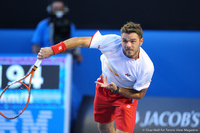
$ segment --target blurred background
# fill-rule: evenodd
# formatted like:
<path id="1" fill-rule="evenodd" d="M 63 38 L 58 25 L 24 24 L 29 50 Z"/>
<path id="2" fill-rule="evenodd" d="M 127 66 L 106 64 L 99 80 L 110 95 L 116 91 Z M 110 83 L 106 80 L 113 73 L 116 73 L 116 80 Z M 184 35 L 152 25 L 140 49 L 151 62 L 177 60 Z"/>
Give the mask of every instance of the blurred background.
<path id="1" fill-rule="evenodd" d="M 120 28 L 127 22 L 132 21 L 141 24 L 144 32 L 144 41 L 142 48 L 148 53 L 154 64 L 155 70 L 151 85 L 143 99 L 139 101 L 135 131 L 139 133 L 159 130 L 160 132 L 179 131 L 189 131 L 200 132 L 200 110 L 199 106 L 200 100 L 200 89 L 199 85 L 200 75 L 200 15 L 199 0 L 127 0 L 123 1 L 119 0 L 103 0 L 99 1 L 89 0 L 63 0 L 69 9 L 67 12 L 67 19 L 70 20 L 70 37 L 81 36 L 92 36 L 97 29 L 103 34 L 116 34 L 120 35 Z M 27 109 L 30 119 L 22 116 L 18 120 L 10 121 L 0 117 L 0 132 L 12 131 L 19 132 L 29 132 L 33 131 L 36 133 L 44 132 L 53 133 L 58 132 L 85 133 L 98 133 L 96 125 L 93 119 L 93 100 L 95 93 L 95 82 L 101 73 L 100 55 L 100 51 L 94 49 L 80 48 L 78 55 L 82 55 L 79 61 L 76 54 L 72 59 L 67 59 L 68 65 L 72 73 L 65 72 L 62 65 L 54 63 L 57 57 L 59 59 L 65 57 L 66 53 L 61 54 L 57 56 L 48 65 L 48 60 L 44 65 L 51 67 L 48 71 L 40 73 L 43 77 L 49 73 L 55 64 L 59 67 L 60 74 L 64 70 L 66 78 L 57 82 L 61 86 L 66 82 L 70 82 L 70 91 L 66 91 L 66 86 L 51 89 L 43 87 L 37 90 L 44 89 L 52 94 L 58 93 L 64 97 L 59 100 L 59 111 L 55 106 L 44 108 L 32 106 Z M 16 0 L 5 0 L 0 2 L 0 47 L 0 79 L 0 88 L 4 88 L 6 83 L 11 80 L 5 74 L 9 65 L 13 65 L 13 61 L 19 57 L 21 61 L 16 63 L 23 65 L 31 65 L 32 62 L 25 64 L 23 61 L 25 57 L 36 57 L 37 53 L 33 53 L 33 37 L 36 31 L 35 30 L 41 20 L 52 16 L 47 12 L 47 6 L 52 2 L 49 0 Z M 46 111 L 49 115 L 43 125 L 37 120 L 43 118 L 39 116 Z M 31 123 L 28 125 L 23 125 L 27 121 Z M 66 109 L 68 114 L 71 117 L 66 117 Z M 48 75 L 44 80 L 52 77 Z M 8 129 L 3 125 L 8 124 Z M 66 100 L 71 102 L 64 104 Z M 58 111 L 59 115 L 55 115 Z"/>

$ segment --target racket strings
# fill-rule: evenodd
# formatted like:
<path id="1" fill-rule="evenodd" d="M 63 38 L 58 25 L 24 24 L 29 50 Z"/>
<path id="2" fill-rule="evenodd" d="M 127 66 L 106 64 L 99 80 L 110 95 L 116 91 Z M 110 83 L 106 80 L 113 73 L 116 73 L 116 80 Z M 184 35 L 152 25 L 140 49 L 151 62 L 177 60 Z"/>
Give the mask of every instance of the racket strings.
<path id="1" fill-rule="evenodd" d="M 7 87 L 3 93 L 0 98 L 0 109 L 2 114 L 8 118 L 14 118 L 20 114 L 25 108 L 30 97 L 29 94 L 29 90 L 27 88 L 28 86 L 22 82 L 17 82 Z"/>

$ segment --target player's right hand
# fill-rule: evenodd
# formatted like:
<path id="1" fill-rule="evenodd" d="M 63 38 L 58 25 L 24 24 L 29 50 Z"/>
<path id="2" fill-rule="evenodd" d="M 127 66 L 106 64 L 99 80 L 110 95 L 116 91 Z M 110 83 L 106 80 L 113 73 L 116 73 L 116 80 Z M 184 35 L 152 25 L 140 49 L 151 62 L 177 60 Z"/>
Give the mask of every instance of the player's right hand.
<path id="1" fill-rule="evenodd" d="M 43 47 L 45 48 L 41 48 L 39 52 L 37 57 L 38 59 L 42 59 L 47 58 L 54 54 L 54 53 L 51 47 Z"/>

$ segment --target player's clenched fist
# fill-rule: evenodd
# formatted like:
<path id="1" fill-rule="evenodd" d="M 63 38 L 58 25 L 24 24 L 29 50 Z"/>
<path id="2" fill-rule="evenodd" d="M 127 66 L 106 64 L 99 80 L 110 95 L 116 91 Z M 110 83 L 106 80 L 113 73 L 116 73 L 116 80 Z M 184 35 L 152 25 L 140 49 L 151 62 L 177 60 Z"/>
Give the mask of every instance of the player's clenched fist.
<path id="1" fill-rule="evenodd" d="M 51 47 L 43 47 L 45 48 L 41 48 L 39 52 L 37 57 L 38 59 L 42 59 L 47 58 L 54 54 L 54 53 Z"/>

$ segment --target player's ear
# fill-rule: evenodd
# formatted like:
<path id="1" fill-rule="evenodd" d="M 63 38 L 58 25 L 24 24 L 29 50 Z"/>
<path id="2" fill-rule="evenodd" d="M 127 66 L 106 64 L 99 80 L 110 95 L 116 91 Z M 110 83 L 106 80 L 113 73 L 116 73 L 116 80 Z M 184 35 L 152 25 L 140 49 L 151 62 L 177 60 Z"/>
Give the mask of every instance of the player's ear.
<path id="1" fill-rule="evenodd" d="M 143 38 L 140 38 L 140 47 L 143 43 Z"/>

